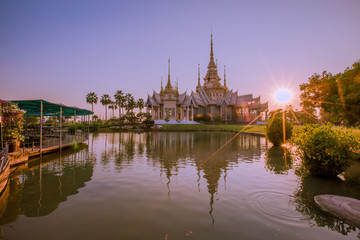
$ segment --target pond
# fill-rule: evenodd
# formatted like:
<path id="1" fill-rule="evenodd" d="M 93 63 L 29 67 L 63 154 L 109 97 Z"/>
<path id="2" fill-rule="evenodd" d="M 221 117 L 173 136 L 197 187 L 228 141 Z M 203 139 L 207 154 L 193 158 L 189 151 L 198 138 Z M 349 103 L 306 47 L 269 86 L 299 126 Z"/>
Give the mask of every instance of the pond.
<path id="1" fill-rule="evenodd" d="M 336 194 L 360 199 L 360 183 L 353 180 L 359 177 L 359 166 L 348 172 L 343 178 L 327 179 L 300 175 L 294 155 L 281 148 L 270 147 L 265 138 L 251 135 L 240 135 L 210 159 L 208 158 L 234 135 L 230 133 L 198 132 L 171 133 L 154 132 L 150 133 L 104 133 L 90 136 L 88 145 L 45 156 L 13 169 L 10 182 L 0 198 L 0 239 L 187 239 L 359 239 L 359 229 L 320 210 L 313 201 L 313 197 L 318 194 Z"/>

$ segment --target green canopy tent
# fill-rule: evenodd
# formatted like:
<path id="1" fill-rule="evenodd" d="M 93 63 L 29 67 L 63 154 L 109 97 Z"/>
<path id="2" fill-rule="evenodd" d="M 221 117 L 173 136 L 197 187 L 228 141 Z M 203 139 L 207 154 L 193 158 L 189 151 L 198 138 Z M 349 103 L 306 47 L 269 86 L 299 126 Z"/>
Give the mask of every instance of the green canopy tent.
<path id="1" fill-rule="evenodd" d="M 84 116 L 93 114 L 93 112 L 89 110 L 77 108 L 78 107 L 72 107 L 61 104 L 52 103 L 41 99 L 39 100 L 13 100 L 10 102 L 16 103 L 20 109 L 21 109 L 27 112 L 23 115 L 30 116 L 43 116 L 60 116 L 60 114 L 63 116 Z"/>
<path id="2" fill-rule="evenodd" d="M 16 103 L 20 109 L 25 111 L 25 116 L 40 116 L 40 153 L 42 149 L 42 120 L 43 116 L 59 116 L 61 120 L 63 116 L 87 116 L 93 114 L 93 112 L 88 110 L 75 107 L 65 106 L 67 105 L 53 103 L 46 101 L 42 99 L 36 100 L 11 100 L 10 102 Z M 61 132 L 62 122 L 60 119 L 60 150 L 61 148 Z"/>

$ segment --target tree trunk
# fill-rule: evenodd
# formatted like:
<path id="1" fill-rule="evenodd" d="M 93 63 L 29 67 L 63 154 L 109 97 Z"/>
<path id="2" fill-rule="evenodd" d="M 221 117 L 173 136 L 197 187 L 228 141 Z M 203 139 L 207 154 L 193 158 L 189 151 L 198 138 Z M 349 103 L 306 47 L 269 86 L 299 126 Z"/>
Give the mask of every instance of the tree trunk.
<path id="1" fill-rule="evenodd" d="M 92 112 L 94 112 L 93 109 L 93 102 L 92 105 Z M 93 113 L 92 115 L 92 122 L 93 120 Z"/>
<path id="2" fill-rule="evenodd" d="M 106 119 L 105 120 L 107 121 L 107 105 L 105 105 L 105 117 Z"/>

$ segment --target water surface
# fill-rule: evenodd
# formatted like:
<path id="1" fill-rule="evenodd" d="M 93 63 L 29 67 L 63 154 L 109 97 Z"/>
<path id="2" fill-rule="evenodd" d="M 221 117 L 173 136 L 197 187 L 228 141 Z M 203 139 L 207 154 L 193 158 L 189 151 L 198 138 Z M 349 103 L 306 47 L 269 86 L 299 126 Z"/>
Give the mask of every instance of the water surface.
<path id="1" fill-rule="evenodd" d="M 0 222 L 3 238 L 12 239 L 211 239 L 358 239 L 359 229 L 320 210 L 313 201 L 313 196 L 319 194 L 336 194 L 353 197 L 360 199 L 360 185 L 351 175 L 359 175 L 356 168 L 343 177 L 347 180 L 307 177 L 295 174 L 296 164 L 293 154 L 281 148 L 270 147 L 264 138 L 248 135 L 240 135 L 212 159 L 207 161 L 208 157 L 234 135 L 229 133 L 188 132 L 184 133 L 114 133 L 91 135 L 87 146 L 49 155 L 19 167 L 13 171 L 10 183 L 2 195 L 0 201 Z"/>

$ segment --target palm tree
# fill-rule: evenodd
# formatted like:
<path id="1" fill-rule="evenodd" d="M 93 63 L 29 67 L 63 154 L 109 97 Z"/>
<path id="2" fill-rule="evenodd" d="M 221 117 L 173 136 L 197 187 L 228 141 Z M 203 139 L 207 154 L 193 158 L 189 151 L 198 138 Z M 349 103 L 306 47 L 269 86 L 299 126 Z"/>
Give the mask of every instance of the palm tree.
<path id="1" fill-rule="evenodd" d="M 115 110 L 117 109 L 117 106 L 115 102 L 111 102 L 109 105 L 109 109 L 112 109 L 112 117 L 115 118 L 114 111 Z"/>
<path id="2" fill-rule="evenodd" d="M 103 106 L 105 106 L 105 115 L 107 121 L 107 106 L 112 102 L 110 96 L 108 94 L 104 94 L 103 97 L 102 95 L 100 101 Z"/>
<path id="3" fill-rule="evenodd" d="M 119 119 L 121 116 L 121 111 L 124 106 L 125 99 L 124 94 L 121 90 L 120 90 L 116 91 L 116 92 L 114 96 L 116 105 L 117 104 L 119 108 Z"/>
<path id="4" fill-rule="evenodd" d="M 140 113 L 141 113 L 141 112 L 144 107 L 145 103 L 143 99 L 141 98 L 139 98 L 136 104 L 138 108 Z"/>
<path id="5" fill-rule="evenodd" d="M 93 106 L 95 103 L 96 105 L 98 101 L 98 97 L 96 93 L 92 92 L 91 92 L 87 94 L 86 97 L 86 101 L 88 104 L 92 104 L 92 113 L 94 110 L 93 111 Z"/>
<path id="6" fill-rule="evenodd" d="M 126 101 L 126 105 L 125 107 L 127 112 L 131 111 L 132 113 L 132 111 L 135 107 L 136 106 L 136 102 L 134 101 L 134 97 L 129 93 L 130 94 L 126 94 L 125 97 Z"/>

